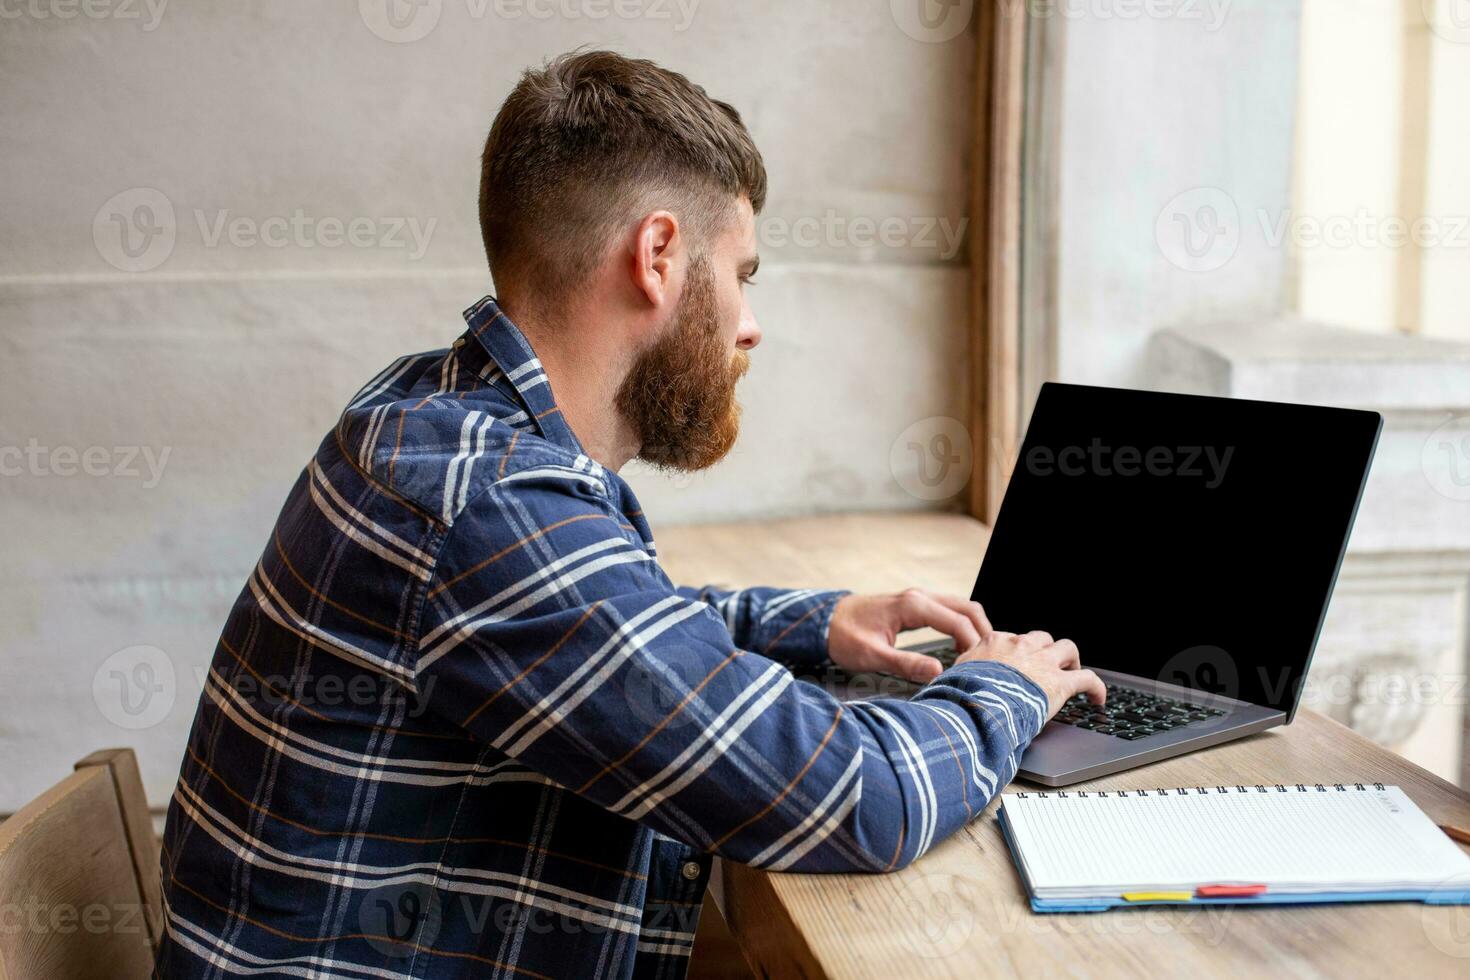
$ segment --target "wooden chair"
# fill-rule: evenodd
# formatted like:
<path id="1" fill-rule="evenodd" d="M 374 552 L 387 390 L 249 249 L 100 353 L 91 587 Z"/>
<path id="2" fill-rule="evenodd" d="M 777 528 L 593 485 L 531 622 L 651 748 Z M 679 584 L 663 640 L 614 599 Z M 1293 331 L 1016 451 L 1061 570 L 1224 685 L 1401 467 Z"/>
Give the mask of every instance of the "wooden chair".
<path id="1" fill-rule="evenodd" d="M 135 756 L 129 749 L 102 749 L 76 763 L 75 772 L 0 824 L 0 980 L 92 980 L 126 980 L 149 977 L 163 922 L 158 850 Z"/>

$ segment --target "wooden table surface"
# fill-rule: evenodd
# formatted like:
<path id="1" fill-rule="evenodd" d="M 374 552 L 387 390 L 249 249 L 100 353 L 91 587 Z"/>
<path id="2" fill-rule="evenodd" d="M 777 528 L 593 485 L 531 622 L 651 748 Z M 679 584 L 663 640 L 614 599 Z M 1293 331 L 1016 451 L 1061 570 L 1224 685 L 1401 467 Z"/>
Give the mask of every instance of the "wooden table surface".
<path id="1" fill-rule="evenodd" d="M 1403 903 L 1260 908 L 1164 907 L 1097 913 L 1034 915 L 997 827 L 993 807 L 908 868 L 892 874 L 827 876 L 769 873 L 721 861 L 710 888 L 735 937 L 759 972 L 772 977 L 972 977 L 994 972 L 1054 976 L 1344 976 L 1381 975 L 1470 977 L 1470 908 Z M 968 595 L 986 542 L 986 528 L 966 516 L 885 513 L 664 529 L 656 537 L 661 563 L 679 584 L 786 585 L 889 591 L 912 585 Z M 1397 784 L 1435 821 L 1470 828 L 1470 795 L 1324 717 L 1303 710 L 1291 726 L 1077 786 L 1081 789 L 1149 788 L 1224 784 L 1370 782 Z"/>

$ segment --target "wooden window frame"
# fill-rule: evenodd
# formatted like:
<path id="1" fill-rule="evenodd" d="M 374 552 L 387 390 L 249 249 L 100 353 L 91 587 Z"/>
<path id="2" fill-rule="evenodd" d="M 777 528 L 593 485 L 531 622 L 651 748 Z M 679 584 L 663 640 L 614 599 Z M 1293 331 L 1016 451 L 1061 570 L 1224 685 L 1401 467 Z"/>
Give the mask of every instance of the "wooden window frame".
<path id="1" fill-rule="evenodd" d="M 1028 14 L 1026 4 L 978 0 L 975 109 L 971 161 L 969 253 L 971 277 L 969 336 L 970 385 L 967 423 L 971 434 L 973 469 L 966 495 L 967 512 L 989 525 L 994 523 L 1019 438 L 1021 406 L 1021 244 Z"/>

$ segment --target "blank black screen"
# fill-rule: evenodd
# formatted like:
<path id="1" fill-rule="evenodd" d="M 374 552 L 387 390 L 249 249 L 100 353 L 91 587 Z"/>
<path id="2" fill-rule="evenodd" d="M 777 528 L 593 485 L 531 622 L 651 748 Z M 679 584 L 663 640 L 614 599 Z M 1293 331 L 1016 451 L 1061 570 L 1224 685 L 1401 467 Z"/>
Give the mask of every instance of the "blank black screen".
<path id="1" fill-rule="evenodd" d="M 1040 394 L 973 592 L 997 629 L 1016 632 L 1040 629 L 1078 642 L 1084 666 L 1105 668 L 1223 694 L 1291 713 L 1317 638 L 1382 423 L 1374 412 L 1047 383 Z"/>

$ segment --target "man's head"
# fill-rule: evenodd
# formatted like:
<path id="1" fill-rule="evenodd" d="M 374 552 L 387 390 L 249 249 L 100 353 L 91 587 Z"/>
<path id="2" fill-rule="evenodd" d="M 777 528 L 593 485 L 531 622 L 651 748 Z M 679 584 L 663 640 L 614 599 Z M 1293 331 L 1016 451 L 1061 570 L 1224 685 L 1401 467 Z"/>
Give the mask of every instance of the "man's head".
<path id="1" fill-rule="evenodd" d="M 553 322 L 577 311 L 592 311 L 627 349 L 616 404 L 647 462 L 676 469 L 703 469 L 728 452 L 739 426 L 733 390 L 760 335 L 742 291 L 758 264 L 753 223 L 767 193 L 764 165 L 737 112 L 676 73 L 605 51 L 568 54 L 525 74 L 498 114 L 484 149 L 480 201 L 481 228 L 496 288 L 506 308 Z"/>

